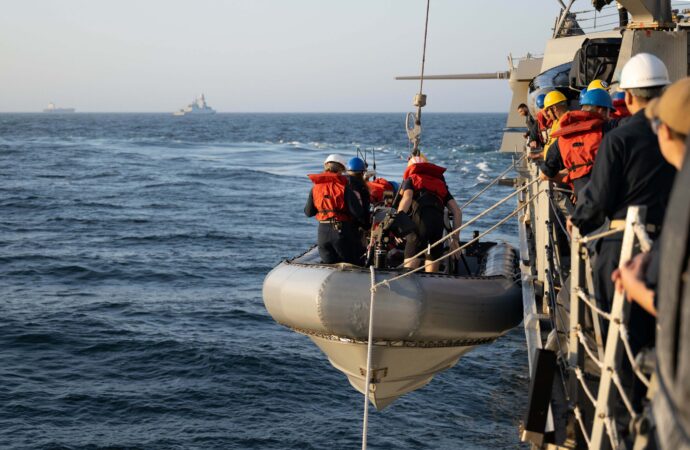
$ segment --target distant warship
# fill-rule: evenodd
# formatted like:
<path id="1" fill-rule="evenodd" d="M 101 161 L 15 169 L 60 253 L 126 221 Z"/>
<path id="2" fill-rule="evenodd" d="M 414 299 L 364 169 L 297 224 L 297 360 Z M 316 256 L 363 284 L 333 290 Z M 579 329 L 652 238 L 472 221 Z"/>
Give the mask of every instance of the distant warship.
<path id="1" fill-rule="evenodd" d="M 216 112 L 215 110 L 207 105 L 204 94 L 202 94 L 191 103 L 185 107 L 173 113 L 174 116 L 199 115 L 204 115 L 215 114 Z"/>
<path id="2" fill-rule="evenodd" d="M 48 108 L 43 109 L 43 113 L 63 114 L 66 113 L 75 113 L 75 109 L 73 108 L 64 108 L 56 107 L 54 103 L 50 102 L 47 107 Z"/>

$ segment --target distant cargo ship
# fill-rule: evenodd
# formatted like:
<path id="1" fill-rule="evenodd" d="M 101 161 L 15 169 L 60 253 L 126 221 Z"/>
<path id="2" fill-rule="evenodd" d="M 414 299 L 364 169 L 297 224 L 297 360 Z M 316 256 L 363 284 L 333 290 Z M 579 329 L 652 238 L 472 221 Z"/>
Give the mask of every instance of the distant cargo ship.
<path id="1" fill-rule="evenodd" d="M 54 103 L 50 102 L 47 107 L 47 108 L 43 109 L 44 114 L 45 113 L 75 113 L 75 109 L 73 108 L 64 108 L 56 107 Z"/>
<path id="2" fill-rule="evenodd" d="M 215 110 L 207 105 L 204 94 L 201 94 L 201 96 L 197 98 L 191 103 L 185 107 L 173 113 L 174 116 L 197 115 L 204 115 L 215 114 L 216 112 Z"/>

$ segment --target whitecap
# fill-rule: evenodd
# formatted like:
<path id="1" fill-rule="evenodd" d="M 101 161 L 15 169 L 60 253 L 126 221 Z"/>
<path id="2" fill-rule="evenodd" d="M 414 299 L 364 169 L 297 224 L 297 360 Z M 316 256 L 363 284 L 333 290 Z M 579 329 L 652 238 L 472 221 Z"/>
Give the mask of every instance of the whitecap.
<path id="1" fill-rule="evenodd" d="M 484 172 L 486 172 L 490 170 L 489 166 L 488 165 L 485 161 L 483 161 L 478 163 L 474 166 L 476 167 L 480 170 Z"/>

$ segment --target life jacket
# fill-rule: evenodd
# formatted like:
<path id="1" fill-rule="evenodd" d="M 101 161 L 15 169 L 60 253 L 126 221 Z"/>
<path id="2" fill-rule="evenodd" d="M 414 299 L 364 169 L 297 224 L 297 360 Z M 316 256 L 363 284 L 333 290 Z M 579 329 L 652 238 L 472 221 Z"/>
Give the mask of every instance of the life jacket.
<path id="1" fill-rule="evenodd" d="M 345 190 L 348 184 L 348 180 L 345 176 L 330 172 L 325 172 L 320 174 L 309 174 L 308 176 L 314 184 L 312 191 L 312 197 L 314 205 L 317 210 L 316 219 L 320 221 L 330 220 L 341 221 L 349 221 L 352 219 L 347 209 L 345 201 Z"/>
<path id="2" fill-rule="evenodd" d="M 554 122 L 553 120 L 548 134 L 548 138 L 546 143 L 544 146 L 544 158 L 545 160 L 549 149 L 555 141 L 554 133 L 558 131 L 560 127 L 560 120 L 555 120 Z"/>
<path id="3" fill-rule="evenodd" d="M 546 116 L 544 110 L 540 110 L 537 114 L 536 119 L 539 126 L 539 130 L 541 131 L 548 130 L 552 125 L 552 120 Z"/>
<path id="4" fill-rule="evenodd" d="M 569 183 L 590 173 L 600 144 L 603 137 L 603 126 L 605 122 L 604 118 L 597 113 L 586 111 L 570 111 L 560 118 L 560 129 L 553 133 L 552 136 L 558 138 L 558 143 L 563 163 L 568 172 L 562 181 Z"/>
<path id="5" fill-rule="evenodd" d="M 370 201 L 374 204 L 383 202 L 384 192 L 387 191 L 393 191 L 394 189 L 392 184 L 383 178 L 377 178 L 376 180 L 367 182 L 367 186 L 369 191 L 370 197 Z"/>
<path id="6" fill-rule="evenodd" d="M 423 195 L 426 193 L 432 193 L 439 199 L 441 207 L 444 205 L 444 201 L 448 194 L 448 190 L 443 175 L 446 169 L 431 163 L 418 163 L 410 166 L 404 171 L 403 180 L 411 179 L 416 194 Z"/>
<path id="7" fill-rule="evenodd" d="M 625 105 L 625 100 L 614 100 L 613 104 L 615 111 L 611 113 L 611 119 L 620 119 L 631 116 L 626 104 Z"/>

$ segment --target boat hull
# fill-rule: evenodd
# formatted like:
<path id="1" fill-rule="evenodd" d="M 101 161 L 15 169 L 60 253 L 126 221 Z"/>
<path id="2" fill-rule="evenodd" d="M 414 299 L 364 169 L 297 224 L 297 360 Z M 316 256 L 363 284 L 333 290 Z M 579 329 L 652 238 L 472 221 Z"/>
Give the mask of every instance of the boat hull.
<path id="1" fill-rule="evenodd" d="M 515 281 L 515 251 L 507 245 L 497 245 L 486 257 L 481 276 L 464 276 L 416 273 L 378 288 L 375 293 L 372 368 L 372 400 L 377 408 L 383 408 L 401 395 L 428 384 L 434 374 L 453 366 L 461 356 L 477 345 L 491 342 L 521 322 L 522 314 L 520 288 Z M 329 358 L 332 364 L 347 375 L 350 382 L 360 393 L 365 391 L 367 341 L 371 290 L 369 269 L 344 264 L 332 265 L 320 264 L 315 249 L 298 258 L 281 263 L 268 274 L 264 282 L 263 295 L 267 310 L 276 321 L 310 337 Z M 377 282 L 398 276 L 400 271 L 384 270 L 376 273 Z"/>

